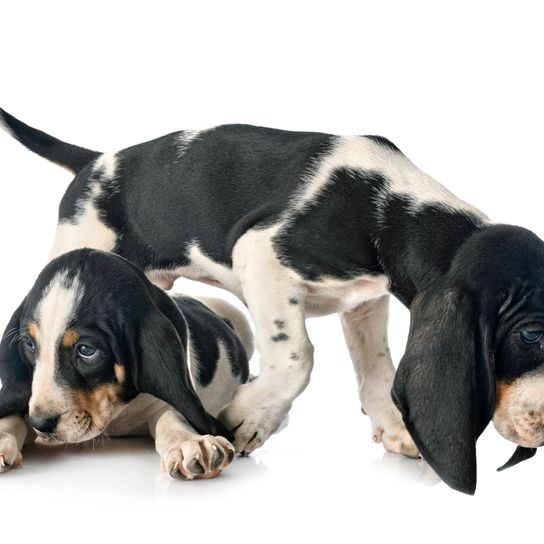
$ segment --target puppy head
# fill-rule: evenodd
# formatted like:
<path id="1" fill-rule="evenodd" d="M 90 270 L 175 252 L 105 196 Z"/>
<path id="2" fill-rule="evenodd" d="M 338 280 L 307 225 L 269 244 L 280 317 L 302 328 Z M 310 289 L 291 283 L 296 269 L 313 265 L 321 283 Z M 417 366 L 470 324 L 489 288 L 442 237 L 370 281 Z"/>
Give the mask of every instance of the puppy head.
<path id="1" fill-rule="evenodd" d="M 406 351 L 395 377 L 393 397 L 413 438 L 424 457 L 450 487 L 473 494 L 476 484 L 476 440 L 492 418 L 501 435 L 523 446 L 540 446 L 544 441 L 544 274 L 544 242 L 525 229 L 496 224 L 474 234 L 461 246 L 447 274 L 425 289 L 412 301 L 410 333 Z"/>
<path id="2" fill-rule="evenodd" d="M 185 359 L 186 337 L 186 324 L 182 315 L 168 296 L 152 285 L 134 265 L 115 255 L 93 250 L 77 250 L 58 257 L 45 267 L 23 303 L 14 315 L 0 346 L 0 376 L 3 386 L 0 392 L 0 418 L 27 403 L 30 424 L 45 438 L 62 442 L 79 442 L 93 438 L 105 430 L 119 409 L 139 393 L 149 393 L 165 401 L 184 414 L 195 429 L 203 434 L 229 434 L 220 424 L 205 412 L 191 384 Z"/>
<path id="3" fill-rule="evenodd" d="M 104 318 L 108 312 L 98 311 L 99 303 L 89 301 L 89 284 L 81 267 L 77 265 L 69 267 L 48 267 L 47 273 L 42 275 L 28 298 L 30 302 L 23 317 L 20 338 L 21 355 L 33 369 L 31 393 L 29 404 L 29 420 L 38 432 L 52 439 L 64 442 L 78 442 L 90 439 L 104 431 L 110 422 L 116 408 L 122 403 L 125 378 L 125 368 L 122 360 L 118 362 L 110 338 L 111 332 Z M 104 304 L 112 303 L 106 299 Z"/>

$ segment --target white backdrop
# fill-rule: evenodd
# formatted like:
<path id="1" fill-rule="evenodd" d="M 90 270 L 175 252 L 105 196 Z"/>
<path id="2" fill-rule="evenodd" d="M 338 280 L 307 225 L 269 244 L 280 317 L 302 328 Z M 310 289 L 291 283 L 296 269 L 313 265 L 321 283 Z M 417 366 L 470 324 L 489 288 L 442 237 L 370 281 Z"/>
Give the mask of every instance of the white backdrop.
<path id="1" fill-rule="evenodd" d="M 542 66 L 544 40 L 537 2 L 389 2 L 162 2 L 5 2 L 0 13 L 0 105 L 26 122 L 73 143 L 108 152 L 176 130 L 240 122 L 283 128 L 350 134 L 382 134 L 396 143 L 417 165 L 497 221 L 521 224 L 543 237 L 541 145 L 544 120 Z M 544 454 L 503 474 L 494 471 L 515 449 L 489 427 L 479 442 L 479 484 L 475 497 L 460 495 L 438 482 L 423 463 L 388 454 L 370 441 L 370 422 L 360 414 L 354 377 L 336 316 L 309 321 L 309 332 L 316 348 L 316 364 L 311 384 L 292 409 L 290 426 L 248 459 L 238 460 L 217 481 L 177 482 L 162 474 L 151 443 L 144 440 L 113 441 L 96 448 L 30 449 L 23 469 L 0 476 L 0 537 L 4 543 L 31 534 L 43 540 L 94 542 L 136 536 L 156 542 L 196 538 L 201 542 L 268 541 L 321 537 L 346 542 L 373 541 L 430 542 L 482 535 L 499 542 L 515 538 L 540 538 L 541 494 Z M 1 328 L 5 324 L 45 262 L 54 232 L 57 205 L 71 178 L 66 172 L 27 151 L 4 133 L 0 133 Z M 396 362 L 404 350 L 409 314 L 396 302 L 392 308 L 390 338 Z M 210 293 L 214 289 L 178 280 L 175 290 Z"/>

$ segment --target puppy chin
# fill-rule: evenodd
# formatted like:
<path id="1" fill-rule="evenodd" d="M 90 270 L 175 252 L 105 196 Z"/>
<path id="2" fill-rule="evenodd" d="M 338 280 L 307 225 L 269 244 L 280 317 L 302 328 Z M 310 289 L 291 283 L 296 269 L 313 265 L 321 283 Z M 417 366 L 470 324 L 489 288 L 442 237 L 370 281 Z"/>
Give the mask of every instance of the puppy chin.
<path id="1" fill-rule="evenodd" d="M 94 439 L 103 433 L 105 429 L 98 429 L 94 428 L 92 429 L 77 431 L 79 430 L 72 430 L 68 432 L 64 432 L 61 430 L 51 434 L 46 434 L 37 432 L 38 438 L 40 443 L 50 445 L 73 444 L 82 443 Z"/>
<path id="2" fill-rule="evenodd" d="M 544 445 L 544 435 L 540 433 L 534 435 L 525 433 L 517 429 L 513 421 L 510 420 L 506 421 L 504 419 L 494 418 L 493 423 L 498 433 L 504 438 L 520 446 L 528 448 L 537 448 Z"/>

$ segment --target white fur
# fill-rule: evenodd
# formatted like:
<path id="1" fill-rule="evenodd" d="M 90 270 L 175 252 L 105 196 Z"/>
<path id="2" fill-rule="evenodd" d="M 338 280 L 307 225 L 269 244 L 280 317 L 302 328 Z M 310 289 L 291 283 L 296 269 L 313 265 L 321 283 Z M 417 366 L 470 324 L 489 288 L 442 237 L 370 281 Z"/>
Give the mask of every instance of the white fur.
<path id="1" fill-rule="evenodd" d="M 199 137 L 204 131 L 200 130 L 185 130 L 180 132 L 177 139 L 178 157 L 182 157 L 188 149 L 193 141 Z"/>
<path id="2" fill-rule="evenodd" d="M 208 275 L 220 284 L 224 288 L 236 294 L 240 295 L 241 291 L 238 278 L 234 275 L 232 269 L 216 262 L 203 253 L 196 243 L 192 243 L 189 248 L 189 255 L 191 263 L 189 269 L 180 268 L 176 270 L 182 275 L 189 277 L 193 275 L 197 277 L 204 275 Z"/>
<path id="3" fill-rule="evenodd" d="M 102 153 L 95 161 L 93 165 L 93 172 L 100 172 L 102 180 L 107 182 L 114 180 L 117 170 L 117 160 L 116 153 L 110 153 Z"/>
<path id="4" fill-rule="evenodd" d="M 188 246 L 187 252 L 190 259 L 190 265 L 177 267 L 172 269 L 150 269 L 146 270 L 146 275 L 151 282 L 165 290 L 171 289 L 176 279 L 182 277 L 225 288 L 240 297 L 242 295 L 239 282 L 231 269 L 221 264 L 214 261 L 206 255 L 202 251 L 195 242 Z"/>
<path id="5" fill-rule="evenodd" d="M 29 409 L 31 417 L 35 412 L 59 414 L 66 412 L 66 398 L 54 376 L 57 358 L 58 345 L 70 322 L 77 312 L 79 303 L 84 292 L 77 276 L 73 278 L 68 278 L 67 271 L 57 273 L 44 291 L 41 301 L 37 305 L 34 317 L 37 325 L 37 336 L 38 354 L 32 382 L 32 394 L 29 404 Z"/>
<path id="6" fill-rule="evenodd" d="M 101 174 L 100 179 L 90 184 L 90 191 L 77 202 L 77 213 L 72 220 L 58 222 L 54 242 L 49 256 L 50 260 L 60 255 L 75 249 L 86 247 L 110 251 L 114 249 L 117 242 L 117 234 L 101 220 L 95 205 L 96 200 L 106 188 L 109 194 L 117 189 L 113 186 L 117 171 L 117 158 L 115 153 L 104 153 L 97 158 L 93 165 L 93 171 Z"/>
<path id="7" fill-rule="evenodd" d="M 50 260 L 72 250 L 86 247 L 110 251 L 114 249 L 117 242 L 117 235 L 114 230 L 104 224 L 99 215 L 95 205 L 95 200 L 101 194 L 103 189 L 101 183 L 112 181 L 112 177 L 105 177 L 99 182 L 94 182 L 90 188 L 90 194 L 82 198 L 77 204 L 78 212 L 72 221 L 61 221 L 57 226 L 54 242 L 49 256 Z M 114 161 L 110 158 L 103 158 L 102 167 L 111 173 L 115 173 Z"/>
<path id="8" fill-rule="evenodd" d="M 17 415 L 13 415 L 0 419 L 0 473 L 7 471 L 11 467 L 21 466 L 22 458 L 21 451 L 29 432 L 29 430 L 23 418 Z"/>

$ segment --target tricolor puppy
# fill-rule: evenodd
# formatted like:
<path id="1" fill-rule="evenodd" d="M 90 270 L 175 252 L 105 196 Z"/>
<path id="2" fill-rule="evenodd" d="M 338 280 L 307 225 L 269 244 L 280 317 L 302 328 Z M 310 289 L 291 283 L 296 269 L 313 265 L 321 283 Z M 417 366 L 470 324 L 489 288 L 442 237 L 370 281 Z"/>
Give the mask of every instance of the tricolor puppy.
<path id="1" fill-rule="evenodd" d="M 345 136 L 276 130 L 243 125 L 228 125 L 200 131 L 181 131 L 114 153 L 100 153 L 70 145 L 26 125 L 0 109 L 5 128 L 29 149 L 71 170 L 75 176 L 60 204 L 59 222 L 51 257 L 83 245 L 116 252 L 138 265 L 154 283 L 168 290 L 177 277 L 184 276 L 226 288 L 245 301 L 255 321 L 262 366 L 259 378 L 241 387 L 220 417 L 235 433 L 236 450 L 247 453 L 261 445 L 283 420 L 292 403 L 308 384 L 313 363 L 313 349 L 305 329 L 305 317 L 339 312 L 358 379 L 361 404 L 372 420 L 373 438 L 390 451 L 416 456 L 420 453 L 450 486 L 472 494 L 476 484 L 476 440 L 492 418 L 501 434 L 523 447 L 540 446 L 544 441 L 544 243 L 532 233 L 519 227 L 494 224 L 479 210 L 455 196 L 415 166 L 387 139 L 371 136 Z M 411 309 L 410 339 L 396 375 L 387 344 L 388 294 L 392 294 Z"/>
<path id="2" fill-rule="evenodd" d="M 70 252 L 50 261 L 10 321 L 0 346 L 0 472 L 20 463 L 23 445 L 38 435 L 48 441 L 58 443 L 77 443 L 92 439 L 104 432 L 109 436 L 153 435 L 163 468 L 177 479 L 209 478 L 217 475 L 233 460 L 234 448 L 226 438 L 230 434 L 214 417 L 231 401 L 238 387 L 248 379 L 247 359 L 252 349 L 252 336 L 247 322 L 240 312 L 225 302 L 215 299 L 198 300 L 180 296 L 170 297 L 149 282 L 137 267 L 117 255 L 95 250 L 84 249 Z"/>

